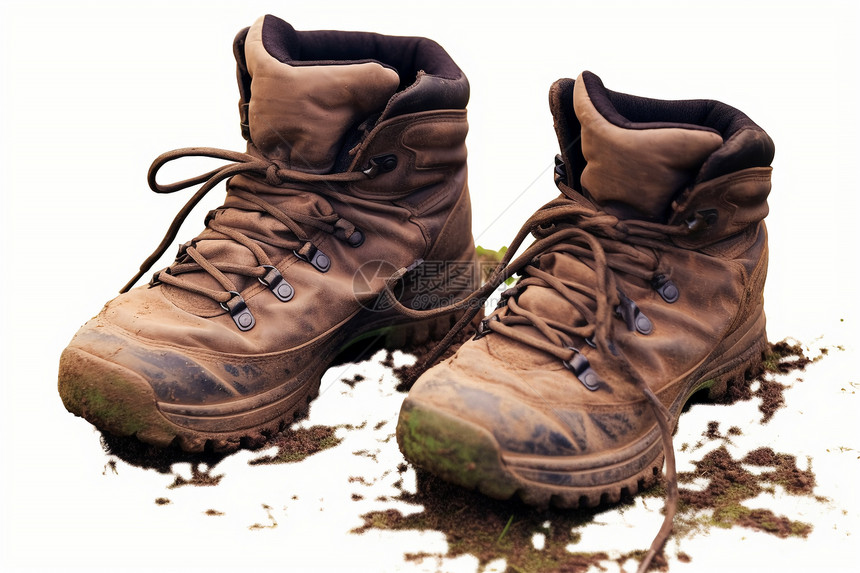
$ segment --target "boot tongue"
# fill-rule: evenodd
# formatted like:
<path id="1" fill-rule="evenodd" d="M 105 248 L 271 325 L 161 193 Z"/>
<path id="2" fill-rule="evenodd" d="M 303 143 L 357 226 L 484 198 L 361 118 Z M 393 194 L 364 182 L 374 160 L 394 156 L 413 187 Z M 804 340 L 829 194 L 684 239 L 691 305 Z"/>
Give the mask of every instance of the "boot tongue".
<path id="1" fill-rule="evenodd" d="M 581 125 L 581 147 L 586 164 L 579 181 L 589 197 L 607 211 L 621 218 L 662 220 L 673 199 L 693 180 L 706 158 L 722 145 L 724 139 L 714 130 L 696 125 L 664 122 L 658 117 L 649 117 L 645 120 L 632 121 L 622 116 L 611 102 L 610 95 L 598 77 L 585 71 L 574 84 L 573 102 L 575 113 Z M 647 115 L 649 109 L 646 98 L 639 98 L 643 115 Z"/>
<path id="2" fill-rule="evenodd" d="M 400 80 L 397 72 L 374 61 L 348 62 L 301 62 L 290 59 L 288 46 L 299 46 L 298 39 L 291 27 L 271 16 L 263 16 L 249 29 L 245 46 L 245 57 L 251 80 L 251 94 L 248 117 L 251 140 L 266 157 L 285 162 L 292 169 L 315 173 L 331 172 L 347 131 L 363 121 L 369 116 L 382 111 L 399 86 Z M 275 58 L 265 46 L 276 42 L 280 60 Z M 268 33 L 276 29 L 278 34 Z"/>

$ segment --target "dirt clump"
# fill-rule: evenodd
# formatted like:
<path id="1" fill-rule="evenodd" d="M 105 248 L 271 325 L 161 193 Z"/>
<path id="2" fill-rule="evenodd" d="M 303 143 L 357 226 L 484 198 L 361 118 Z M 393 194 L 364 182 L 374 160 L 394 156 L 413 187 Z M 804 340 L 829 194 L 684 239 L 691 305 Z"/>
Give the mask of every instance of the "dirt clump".
<path id="1" fill-rule="evenodd" d="M 395 508 L 363 514 L 364 524 L 352 532 L 358 534 L 374 529 L 401 530 L 432 530 L 444 532 L 449 548 L 447 556 L 452 557 L 468 554 L 476 556 L 482 566 L 501 557 L 507 561 L 509 571 L 561 571 L 573 573 L 583 572 L 610 558 L 604 553 L 571 553 L 566 547 L 579 541 L 579 536 L 575 529 L 593 520 L 597 510 L 577 510 L 535 509 L 516 501 L 498 501 L 447 483 L 419 469 L 417 473 L 417 492 L 413 493 L 402 489 L 395 499 L 424 507 L 422 512 L 405 515 Z M 532 539 L 537 532 L 545 536 L 545 544 L 542 550 L 535 549 Z M 432 556 L 427 554 L 411 555 L 413 561 Z"/>
<path id="2" fill-rule="evenodd" d="M 709 421 L 707 427 L 707 429 L 703 435 L 707 438 L 712 440 L 721 438 L 723 437 L 719 430 L 719 423 L 715 421 Z"/>
<path id="3" fill-rule="evenodd" d="M 812 496 L 816 478 L 810 468 L 801 471 L 797 466 L 795 457 L 788 454 L 776 453 L 769 448 L 760 448 L 748 453 L 740 460 L 733 458 L 723 444 L 694 463 L 695 470 L 691 472 L 681 472 L 678 477 L 681 484 L 703 479 L 708 482 L 704 489 L 698 490 L 679 487 L 679 508 L 676 520 L 676 533 L 683 534 L 691 530 L 700 530 L 712 526 L 727 528 L 739 526 L 766 532 L 782 537 L 795 536 L 805 537 L 813 530 L 810 524 L 776 515 L 770 509 L 750 509 L 742 503 L 754 498 L 763 492 L 775 492 L 775 485 L 780 485 L 790 494 Z M 743 464 L 773 468 L 756 476 L 745 468 Z"/>
<path id="4" fill-rule="evenodd" d="M 176 473 L 174 482 L 168 486 L 168 489 L 173 489 L 185 486 L 217 486 L 225 474 L 212 475 L 212 471 L 214 468 L 196 463 L 191 463 L 191 478 L 186 478 Z"/>
<path id="5" fill-rule="evenodd" d="M 276 454 L 255 459 L 250 461 L 249 465 L 291 463 L 299 462 L 316 453 L 334 447 L 341 443 L 342 439 L 335 435 L 336 427 L 316 425 L 309 428 L 288 429 L 281 432 L 268 443 L 268 447 L 277 446 L 279 450 Z"/>
<path id="6" fill-rule="evenodd" d="M 467 554 L 477 557 L 482 566 L 499 558 L 505 559 L 509 571 L 584 571 L 595 567 L 601 570 L 609 558 L 606 553 L 573 553 L 569 548 L 579 542 L 582 528 L 589 524 L 602 509 L 561 510 L 530 508 L 517 501 L 496 501 L 451 485 L 416 467 L 417 492 L 404 491 L 400 480 L 395 485 L 402 493 L 393 499 L 424 507 L 423 511 L 406 515 L 395 509 L 370 512 L 362 516 L 364 524 L 353 532 L 361 533 L 370 529 L 439 531 L 445 534 L 449 547 L 446 558 Z M 703 441 L 720 440 L 722 444 L 693 463 L 695 471 L 679 473 L 679 507 L 675 522 L 675 537 L 681 537 L 713 528 L 743 527 L 782 537 L 794 536 L 805 537 L 813 530 L 810 524 L 779 515 L 768 509 L 749 508 L 743 504 L 764 492 L 774 492 L 779 485 L 790 495 L 813 496 L 815 480 L 811 467 L 799 468 L 794 457 L 765 448 L 756 449 L 736 460 L 728 451 L 732 437 L 744 434 L 740 427 L 733 426 L 722 432 L 717 421 L 710 421 L 703 433 Z M 806 357 L 800 345 L 784 341 L 770 345 L 762 363 L 749 370 L 742 380 L 730 383 L 722 402 L 727 404 L 762 396 L 763 424 L 783 404 L 785 385 L 765 380 L 766 372 L 781 374 L 804 368 L 813 361 Z M 417 366 L 396 369 L 395 373 L 401 381 L 398 390 L 407 391 L 434 344 L 415 349 Z M 641 560 L 645 552 L 636 550 L 611 560 L 622 566 L 629 559 Z M 475 333 L 464 330 L 442 358 L 453 354 L 462 343 Z M 665 498 L 665 485 L 659 483 L 641 495 Z M 652 570 L 665 570 L 668 566 L 665 555 L 661 554 L 652 565 Z M 546 539 L 542 550 L 537 550 L 531 540 L 538 533 Z M 676 559 L 686 564 L 693 559 L 687 553 L 679 552 Z M 406 557 L 415 560 L 438 556 L 421 553 Z M 744 466 L 764 467 L 767 471 L 755 474 Z M 633 504 L 635 499 L 628 495 L 617 507 Z M 703 480 L 707 483 L 703 488 L 683 487 Z M 402 463 L 397 469 L 402 474 L 408 467 Z M 760 383 L 754 392 L 754 382 Z"/>
<path id="7" fill-rule="evenodd" d="M 762 401 L 758 408 L 762 413 L 762 423 L 766 423 L 771 420 L 776 411 L 785 405 L 784 393 L 788 386 L 767 378 L 766 373 L 782 375 L 798 370 L 803 370 L 809 365 L 819 360 L 827 355 L 827 348 L 820 349 L 821 353 L 817 358 L 809 358 L 799 342 L 791 342 L 788 339 L 774 343 L 769 343 L 767 349 L 763 354 L 761 363 L 749 369 L 745 374 L 743 378 L 729 381 L 726 392 L 717 402 L 731 404 L 741 401 L 745 401 L 758 396 Z M 753 391 L 753 383 L 758 383 L 758 387 Z"/>
<path id="8" fill-rule="evenodd" d="M 766 354 L 764 364 L 766 370 L 780 374 L 786 374 L 796 370 L 803 370 L 810 364 L 821 358 L 812 359 L 808 358 L 805 354 L 801 344 L 798 342 L 789 342 L 788 339 L 770 344 L 769 352 Z M 827 354 L 826 349 L 822 349 L 822 356 Z"/>
<path id="9" fill-rule="evenodd" d="M 361 374 L 357 373 L 350 379 L 345 378 L 341 380 L 342 382 L 351 388 L 353 388 L 360 382 L 364 381 L 366 377 Z"/>
<path id="10" fill-rule="evenodd" d="M 751 465 L 766 467 L 772 467 L 773 471 L 762 474 L 761 478 L 784 487 L 788 493 L 795 495 L 812 495 L 816 483 L 815 476 L 810 467 L 805 470 L 800 470 L 797 465 L 795 456 L 782 453 L 775 453 L 770 447 L 762 447 L 747 454 L 742 461 Z"/>

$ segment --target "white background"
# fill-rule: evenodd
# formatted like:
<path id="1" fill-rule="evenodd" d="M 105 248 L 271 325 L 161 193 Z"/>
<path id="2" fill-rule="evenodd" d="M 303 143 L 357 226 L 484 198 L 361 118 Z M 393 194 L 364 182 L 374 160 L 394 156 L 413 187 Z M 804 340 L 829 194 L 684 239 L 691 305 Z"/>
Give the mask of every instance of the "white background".
<path id="1" fill-rule="evenodd" d="M 770 339 L 824 340 L 854 350 L 858 344 L 858 123 L 858 2 L 803 2 L 464 2 L 325 2 L 82 2 L 0 2 L 2 106 L 0 169 L 2 366 L 0 385 L 0 462 L 2 466 L 2 563 L 5 570 L 55 570 L 126 567 L 231 568 L 244 544 L 255 544 L 253 564 L 273 563 L 263 544 L 240 535 L 232 547 L 191 527 L 158 524 L 164 514 L 137 516 L 133 481 L 119 479 L 100 493 L 89 475 L 104 462 L 95 436 L 86 423 L 65 413 L 55 389 L 58 355 L 79 326 L 116 293 L 156 245 L 185 197 L 150 194 L 144 176 L 151 160 L 166 149 L 197 145 L 241 150 L 232 44 L 235 32 L 270 12 L 303 29 L 342 29 L 431 37 L 444 46 L 471 81 L 469 162 L 476 242 L 491 249 L 506 244 L 528 215 L 556 195 L 550 170 L 557 147 L 546 98 L 552 81 L 591 69 L 613 90 L 664 99 L 714 98 L 740 108 L 771 135 L 777 148 L 770 205 L 771 265 L 766 292 Z M 826 394 L 809 393 L 823 415 L 794 431 L 805 436 L 833 427 L 856 437 L 857 417 L 831 416 Z M 186 240 L 198 232 L 204 212 L 222 200 L 215 196 L 190 218 L 179 239 Z M 858 381 L 853 361 L 844 360 L 845 368 L 833 374 L 837 385 Z M 856 483 L 858 460 L 847 456 L 843 479 Z M 714 567 L 734 563 L 731 549 L 719 553 Z M 308 558 L 298 570 L 314 570 L 313 559 Z"/>

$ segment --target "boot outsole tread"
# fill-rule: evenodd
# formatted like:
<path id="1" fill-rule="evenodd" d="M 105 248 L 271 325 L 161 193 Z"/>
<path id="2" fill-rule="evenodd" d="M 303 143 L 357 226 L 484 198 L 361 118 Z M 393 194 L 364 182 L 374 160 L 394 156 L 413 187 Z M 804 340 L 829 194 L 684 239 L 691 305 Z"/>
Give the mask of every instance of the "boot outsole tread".
<path id="1" fill-rule="evenodd" d="M 260 448 L 297 420 L 307 417 L 310 402 L 318 396 L 322 374 L 335 362 L 342 351 L 363 341 L 371 341 L 367 348 L 383 347 L 389 349 L 403 349 L 441 339 L 458 317 L 458 312 L 423 320 L 395 323 L 383 328 L 375 328 L 355 336 L 332 352 L 328 360 L 322 360 L 311 380 L 290 397 L 294 403 L 274 418 L 257 421 L 238 431 L 220 432 L 196 431 L 174 423 L 159 411 L 156 396 L 147 382 L 137 374 L 103 359 L 74 348 L 67 349 L 61 358 L 58 388 L 65 407 L 72 413 L 85 419 L 101 430 L 117 436 L 132 436 L 145 443 L 163 447 L 175 447 L 187 452 L 227 453 L 242 448 Z M 253 416 L 253 411 L 239 415 Z"/>
<path id="2" fill-rule="evenodd" d="M 498 443 L 489 431 L 432 407 L 415 403 L 406 398 L 397 429 L 397 439 L 401 450 L 410 462 L 448 481 L 498 500 L 518 498 L 527 505 L 541 507 L 554 507 L 567 509 L 588 508 L 616 504 L 625 498 L 649 489 L 660 480 L 664 459 L 662 448 L 657 446 L 657 455 L 643 464 L 635 464 L 644 469 L 621 479 L 588 486 L 565 487 L 531 480 L 520 475 L 505 461 Z M 676 401 L 671 410 L 674 415 L 673 429 L 677 427 L 684 405 L 699 391 L 707 390 L 709 399 L 716 400 L 723 396 L 730 384 L 743 384 L 749 373 L 758 371 L 767 345 L 766 339 L 762 338 L 738 356 L 709 371 L 703 376 L 696 376 L 681 400 Z M 650 457 L 653 446 L 644 449 L 640 457 Z M 600 477 L 600 468 L 595 468 L 594 474 Z"/>

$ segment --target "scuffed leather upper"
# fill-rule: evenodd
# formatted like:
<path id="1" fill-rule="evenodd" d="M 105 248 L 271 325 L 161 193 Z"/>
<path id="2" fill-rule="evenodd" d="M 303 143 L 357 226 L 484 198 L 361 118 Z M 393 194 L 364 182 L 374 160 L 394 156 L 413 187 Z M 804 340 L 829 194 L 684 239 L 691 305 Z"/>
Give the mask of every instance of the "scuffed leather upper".
<path id="1" fill-rule="evenodd" d="M 370 287 L 357 292 L 353 282 L 360 266 L 380 259 L 394 268 L 405 268 L 419 259 L 455 260 L 473 252 L 466 172 L 466 150 L 468 81 L 438 44 L 419 38 L 392 38 L 370 34 L 339 32 L 297 32 L 279 19 L 266 16 L 236 38 L 243 121 L 251 118 L 250 132 L 245 125 L 249 154 L 292 169 L 302 168 L 296 158 L 300 153 L 307 172 L 359 172 L 369 169 L 377 157 L 395 158 L 395 168 L 347 183 L 285 183 L 278 188 L 261 177 L 240 174 L 227 181 L 227 200 L 209 217 L 254 239 L 296 291 L 291 301 L 283 303 L 254 278 L 231 274 L 257 323 L 246 332 L 240 331 L 224 308 L 206 296 L 165 283 L 141 286 L 117 297 L 77 333 L 70 346 L 124 366 L 149 380 L 161 400 L 176 402 L 225 399 L 262 392 L 291 380 L 300 386 L 329 348 L 331 339 L 380 291 L 387 276 L 372 276 Z M 311 216 L 335 213 L 362 231 L 365 242 L 356 247 L 333 235 L 305 225 L 309 240 L 331 260 L 331 268 L 322 273 L 285 246 L 291 239 L 290 231 L 274 218 L 248 209 L 248 202 L 236 193 L 248 192 L 284 211 Z M 255 265 L 257 260 L 245 246 L 209 228 L 191 242 L 210 260 Z M 295 51 L 324 50 L 326 41 L 341 63 L 308 61 L 278 62 L 263 45 L 265 35 Z M 382 112 L 409 89 L 424 97 L 381 119 Z M 208 273 L 184 273 L 181 277 L 212 290 L 222 288 Z M 427 69 L 422 57 L 443 71 L 442 84 L 427 83 L 435 69 Z M 352 85 L 337 93 L 331 82 Z M 411 47 L 412 70 L 402 47 Z"/>
<path id="2" fill-rule="evenodd" d="M 559 358 L 520 340 L 494 332 L 465 343 L 453 357 L 423 374 L 407 397 L 413 406 L 441 410 L 491 431 L 504 453 L 562 457 L 605 453 L 616 448 L 634 447 L 637 440 L 655 429 L 655 418 L 642 394 L 627 377 L 620 361 L 627 360 L 666 406 L 685 401 L 690 377 L 707 372 L 707 366 L 740 347 L 747 332 L 764 332 L 762 296 L 767 267 L 767 234 L 762 220 L 766 214 L 773 144 L 764 132 L 741 113 L 716 101 L 664 102 L 609 92 L 595 75 L 586 72 L 576 80 L 561 80 L 552 87 L 550 101 L 562 152 L 559 202 L 577 205 L 592 213 L 587 222 L 604 250 L 618 290 L 635 303 L 654 328 L 649 334 L 629 330 L 623 318 L 613 313 L 608 336 L 620 355 L 604 354 L 579 336 L 570 341 L 604 382 L 597 390 L 588 389 Z M 585 326 L 596 314 L 597 265 L 588 242 L 575 239 L 548 249 L 532 265 L 571 288 L 566 297 L 550 284 L 532 284 L 511 294 L 524 316 L 532 315 L 570 326 Z M 640 219 L 691 231 L 634 244 L 625 237 L 626 223 Z M 656 289 L 657 277 L 671 280 L 680 292 L 678 299 L 669 303 Z M 527 319 L 513 327 L 518 337 L 546 339 Z M 536 232 L 539 238 L 566 229 L 564 221 Z M 504 305 L 493 314 L 504 319 L 512 310 Z M 620 294 L 607 292 L 614 305 L 619 303 Z M 521 281 L 535 281 L 527 270 Z M 612 102 L 631 115 L 623 117 Z"/>

